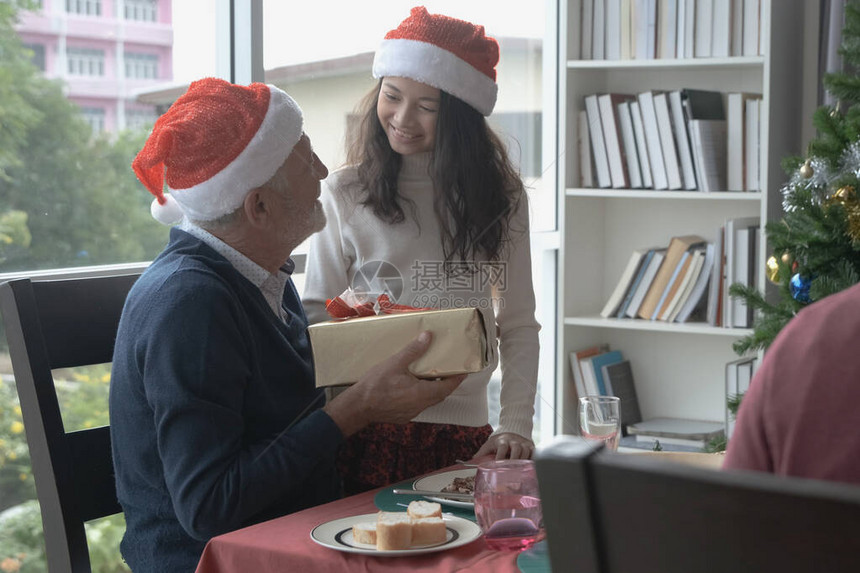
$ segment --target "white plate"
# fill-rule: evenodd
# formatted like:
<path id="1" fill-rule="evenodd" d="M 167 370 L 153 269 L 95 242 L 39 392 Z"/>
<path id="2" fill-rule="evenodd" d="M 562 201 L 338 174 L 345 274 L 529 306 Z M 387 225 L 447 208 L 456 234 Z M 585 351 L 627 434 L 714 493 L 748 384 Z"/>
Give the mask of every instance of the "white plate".
<path id="1" fill-rule="evenodd" d="M 442 495 L 442 489 L 449 485 L 456 478 L 462 478 L 471 477 L 476 475 L 476 468 L 467 468 L 465 469 L 456 470 L 430 475 L 416 480 L 413 484 L 413 489 L 420 490 L 432 490 L 439 491 Z M 474 503 L 468 501 L 454 500 L 442 497 L 428 496 L 423 496 L 429 499 L 450 506 L 464 508 L 474 508 Z"/>
<path id="2" fill-rule="evenodd" d="M 355 541 L 352 534 L 352 526 L 359 523 L 376 521 L 378 513 L 372 513 L 333 520 L 319 525 L 312 530 L 310 534 L 311 539 L 320 545 L 344 552 L 375 555 L 380 556 L 391 556 L 414 555 L 442 551 L 464 545 L 480 537 L 481 533 L 480 527 L 475 523 L 466 519 L 449 515 L 442 516 L 445 522 L 447 533 L 446 541 L 439 544 L 417 547 L 401 550 L 378 550 L 375 545 L 366 544 Z"/>

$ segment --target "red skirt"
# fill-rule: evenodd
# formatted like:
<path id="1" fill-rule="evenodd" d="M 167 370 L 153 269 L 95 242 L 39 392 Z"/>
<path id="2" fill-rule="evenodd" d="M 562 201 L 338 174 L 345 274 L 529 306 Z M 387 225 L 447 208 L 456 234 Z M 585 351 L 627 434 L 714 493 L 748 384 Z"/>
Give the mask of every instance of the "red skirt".
<path id="1" fill-rule="evenodd" d="M 346 440 L 339 449 L 338 466 L 342 479 L 345 495 L 350 495 L 399 482 L 414 477 L 454 464 L 456 459 L 470 459 L 486 441 L 493 431 L 491 426 L 474 427 L 455 425 L 411 422 L 406 424 L 372 424 Z"/>

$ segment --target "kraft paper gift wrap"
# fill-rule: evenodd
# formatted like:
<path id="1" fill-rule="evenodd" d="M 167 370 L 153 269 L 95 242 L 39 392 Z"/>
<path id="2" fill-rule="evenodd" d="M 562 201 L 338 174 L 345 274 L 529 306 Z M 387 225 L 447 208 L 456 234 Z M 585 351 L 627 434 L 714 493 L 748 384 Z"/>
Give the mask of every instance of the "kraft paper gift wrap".
<path id="1" fill-rule="evenodd" d="M 396 353 L 425 330 L 433 333 L 432 341 L 426 353 L 410 365 L 409 369 L 416 377 L 431 379 L 457 374 L 478 372 L 489 364 L 489 352 L 483 319 L 480 311 L 474 308 L 433 310 L 335 320 L 312 325 L 308 327 L 313 353 L 317 387 L 344 385 L 355 383 L 374 365 Z"/>

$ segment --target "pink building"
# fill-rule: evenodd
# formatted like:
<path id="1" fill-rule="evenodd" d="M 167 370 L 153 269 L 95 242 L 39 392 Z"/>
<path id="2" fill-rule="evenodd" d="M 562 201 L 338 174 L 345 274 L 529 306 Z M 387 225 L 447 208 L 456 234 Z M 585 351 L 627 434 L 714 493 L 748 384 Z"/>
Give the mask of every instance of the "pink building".
<path id="1" fill-rule="evenodd" d="M 62 79 L 66 86 L 67 97 L 80 106 L 83 114 L 96 131 L 114 131 L 151 124 L 157 117 L 154 106 L 138 103 L 132 98 L 135 91 L 150 85 L 172 80 L 172 0 L 41 0 L 41 11 L 23 13 L 17 29 L 23 43 L 34 52 L 34 62 L 48 77 Z"/>

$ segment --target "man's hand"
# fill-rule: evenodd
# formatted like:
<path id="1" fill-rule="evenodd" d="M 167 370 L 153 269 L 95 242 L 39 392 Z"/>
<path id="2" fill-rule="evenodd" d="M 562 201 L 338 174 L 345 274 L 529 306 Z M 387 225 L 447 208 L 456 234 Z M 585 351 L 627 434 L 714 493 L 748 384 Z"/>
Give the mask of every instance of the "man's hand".
<path id="1" fill-rule="evenodd" d="M 495 453 L 495 459 L 531 459 L 534 449 L 534 444 L 531 440 L 514 433 L 501 433 L 490 436 L 487 441 L 478 451 L 473 458 L 479 458 L 482 456 Z"/>
<path id="2" fill-rule="evenodd" d="M 434 380 L 421 380 L 409 373 L 408 366 L 427 351 L 432 337 L 430 332 L 423 332 L 398 353 L 373 367 L 355 384 L 334 398 L 323 408 L 333 419 L 345 436 L 351 435 L 371 422 L 406 423 L 428 407 L 441 401 L 458 387 L 466 376 L 465 374 Z"/>

